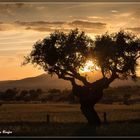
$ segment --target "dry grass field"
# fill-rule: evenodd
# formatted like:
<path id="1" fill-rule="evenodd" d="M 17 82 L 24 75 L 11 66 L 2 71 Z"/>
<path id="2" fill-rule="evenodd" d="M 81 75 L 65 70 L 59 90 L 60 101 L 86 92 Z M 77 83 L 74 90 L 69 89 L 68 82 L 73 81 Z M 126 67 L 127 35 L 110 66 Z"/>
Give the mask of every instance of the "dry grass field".
<path id="1" fill-rule="evenodd" d="M 0 135 L 29 136 L 96 136 L 139 136 L 140 124 L 140 104 L 130 105 L 114 105 L 98 104 L 96 105 L 96 109 L 98 112 L 101 118 L 103 123 L 101 126 L 97 127 L 96 131 L 96 133 L 94 128 L 93 127 L 86 124 L 86 121 L 84 117 L 81 113 L 80 110 L 80 106 L 76 104 L 68 104 L 64 103 L 54 104 L 50 103 L 46 104 L 31 104 L 27 103 L 29 104 L 3 104 L 0 108 L 0 131 L 5 130 L 9 131 L 8 130 L 12 131 L 12 134 L 2 134 Z M 103 113 L 106 112 L 107 114 L 107 123 L 108 124 L 104 123 Z M 49 124 L 47 121 L 47 115 L 49 115 L 50 119 Z"/>

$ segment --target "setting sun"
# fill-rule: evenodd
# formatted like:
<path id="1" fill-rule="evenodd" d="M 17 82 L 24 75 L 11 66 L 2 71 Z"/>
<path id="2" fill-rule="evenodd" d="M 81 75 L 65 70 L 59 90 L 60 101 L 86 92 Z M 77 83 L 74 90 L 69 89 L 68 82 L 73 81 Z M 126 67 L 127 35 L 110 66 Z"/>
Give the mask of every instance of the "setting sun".
<path id="1" fill-rule="evenodd" d="M 92 72 L 96 70 L 99 70 L 99 67 L 94 63 L 92 62 L 94 61 L 88 60 L 87 60 L 84 66 L 84 67 L 81 68 L 80 71 L 82 73 Z"/>

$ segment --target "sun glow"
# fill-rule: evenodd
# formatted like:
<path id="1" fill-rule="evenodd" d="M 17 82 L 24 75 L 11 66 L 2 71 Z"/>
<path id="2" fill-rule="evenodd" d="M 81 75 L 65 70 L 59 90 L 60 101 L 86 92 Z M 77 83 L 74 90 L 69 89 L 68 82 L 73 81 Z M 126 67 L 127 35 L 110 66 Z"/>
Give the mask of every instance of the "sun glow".
<path id="1" fill-rule="evenodd" d="M 96 70 L 99 70 L 99 68 L 93 61 L 89 60 L 88 59 L 84 65 L 80 70 L 81 73 L 85 73 L 92 72 Z"/>

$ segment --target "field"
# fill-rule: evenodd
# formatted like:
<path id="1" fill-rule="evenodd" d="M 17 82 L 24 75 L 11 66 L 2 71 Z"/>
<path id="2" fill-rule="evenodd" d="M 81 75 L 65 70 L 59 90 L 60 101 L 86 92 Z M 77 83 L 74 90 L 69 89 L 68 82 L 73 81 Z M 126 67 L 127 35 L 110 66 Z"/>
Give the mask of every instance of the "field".
<path id="1" fill-rule="evenodd" d="M 8 131 L 12 131 L 12 134 L 0 134 L 3 135 L 26 136 L 88 136 L 125 136 L 139 136 L 140 124 L 140 104 L 126 105 L 117 105 L 98 104 L 96 105 L 96 109 L 102 121 L 103 122 L 101 126 L 97 127 L 96 132 L 93 126 L 86 125 L 86 121 L 84 117 L 81 113 L 80 110 L 80 106 L 76 104 L 57 103 L 55 104 L 50 103 L 44 104 L 31 104 L 27 103 L 29 104 L 4 104 L 0 106 L 0 133 L 4 130 Z M 104 112 L 106 112 L 107 116 L 107 123 L 104 122 Z"/>

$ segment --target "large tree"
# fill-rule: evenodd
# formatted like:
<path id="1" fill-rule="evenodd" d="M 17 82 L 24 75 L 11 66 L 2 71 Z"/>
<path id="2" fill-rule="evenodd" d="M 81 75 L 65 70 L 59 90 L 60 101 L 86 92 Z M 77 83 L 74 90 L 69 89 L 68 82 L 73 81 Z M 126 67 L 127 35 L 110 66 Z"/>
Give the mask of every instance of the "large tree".
<path id="1" fill-rule="evenodd" d="M 95 104 L 102 98 L 103 94 L 103 90 L 109 87 L 109 84 L 117 78 L 122 79 L 129 78 L 127 77 L 132 77 L 132 79 L 136 79 L 136 71 L 137 61 L 140 56 L 140 48 L 139 41 L 138 37 L 130 33 L 122 31 L 112 34 L 106 34 L 98 36 L 93 40 L 85 34 L 85 32 L 75 29 L 67 33 L 56 31 L 52 33 L 44 39 L 35 43 L 31 52 L 25 59 L 25 63 L 30 63 L 41 66 L 45 71 L 52 75 L 56 74 L 59 78 L 70 81 L 72 86 L 72 93 L 80 99 L 81 109 L 82 112 L 90 124 L 96 125 L 100 124 L 100 119 L 94 108 Z M 91 82 L 88 81 L 86 77 L 81 74 L 80 69 L 83 68 L 87 60 L 92 60 L 95 66 L 97 66 L 99 71 L 101 72 L 102 76 L 99 80 Z M 83 84 L 78 85 L 77 80 Z"/>

